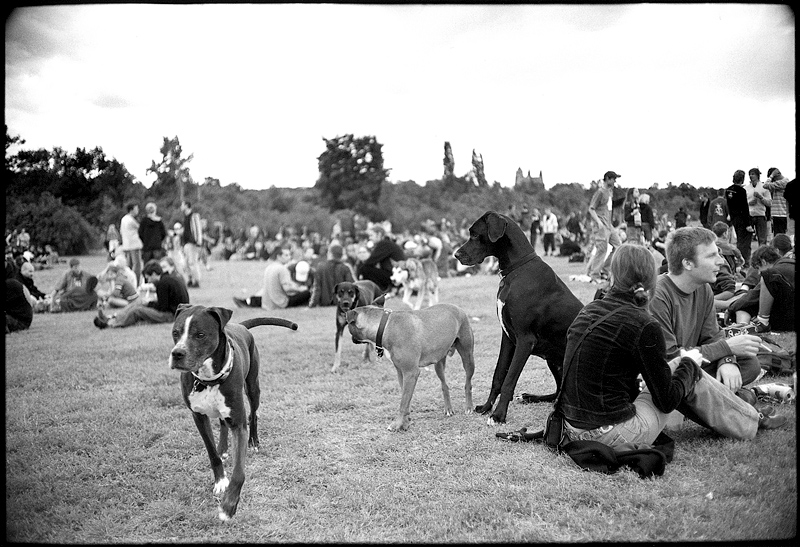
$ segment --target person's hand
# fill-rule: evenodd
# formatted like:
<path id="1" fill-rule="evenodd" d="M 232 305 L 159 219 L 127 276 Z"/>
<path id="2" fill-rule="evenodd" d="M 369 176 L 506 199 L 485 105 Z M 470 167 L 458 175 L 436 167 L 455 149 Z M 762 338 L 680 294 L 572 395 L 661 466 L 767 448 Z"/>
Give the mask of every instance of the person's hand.
<path id="1" fill-rule="evenodd" d="M 687 357 L 693 360 L 698 367 L 701 367 L 703 363 L 709 363 L 708 359 L 704 358 L 698 348 L 694 348 L 688 349 L 680 348 L 680 358 Z"/>
<path id="2" fill-rule="evenodd" d="M 761 340 L 758 336 L 747 334 L 741 334 L 725 339 L 732 353 L 738 357 L 755 357 L 757 354 L 761 341 Z"/>
<path id="3" fill-rule="evenodd" d="M 738 390 L 742 385 L 742 378 L 738 366 L 732 363 L 724 363 L 717 368 L 716 379 L 733 391 Z"/>

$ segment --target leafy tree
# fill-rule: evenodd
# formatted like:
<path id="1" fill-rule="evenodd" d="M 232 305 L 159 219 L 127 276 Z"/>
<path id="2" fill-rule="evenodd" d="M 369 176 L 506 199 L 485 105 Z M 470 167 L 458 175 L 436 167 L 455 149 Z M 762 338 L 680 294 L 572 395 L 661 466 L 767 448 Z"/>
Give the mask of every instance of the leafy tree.
<path id="1" fill-rule="evenodd" d="M 477 154 L 474 148 L 473 150 L 472 155 L 472 160 L 473 170 L 476 180 L 478 186 L 484 188 L 489 186 L 485 177 L 484 169 L 484 165 L 483 161 L 482 154 Z"/>
<path id="2" fill-rule="evenodd" d="M 319 193 L 321 204 L 332 212 L 339 209 L 349 208 L 375 221 L 382 220 L 386 216 L 378 207 L 383 185 L 387 178 L 389 170 L 383 168 L 382 146 L 374 136 L 354 138 L 352 133 L 331 139 L 324 139 L 327 148 L 318 158 L 320 176 L 314 187 Z"/>
<path id="3" fill-rule="evenodd" d="M 89 224 L 78 211 L 72 207 L 66 206 L 49 192 L 43 192 L 35 202 L 27 202 L 14 197 L 7 201 L 6 222 L 6 230 L 22 227 L 26 227 L 31 235 L 31 243 L 35 245 L 52 244 L 61 254 L 84 254 L 89 250 L 100 245 L 101 232 Z"/>
<path id="4" fill-rule="evenodd" d="M 444 167 L 443 178 L 446 179 L 454 175 L 454 165 L 455 167 L 454 159 L 450 143 L 449 141 L 445 141 L 444 146 L 444 157 L 443 161 Z"/>
<path id="5" fill-rule="evenodd" d="M 185 199 L 193 200 L 196 196 L 197 187 L 194 183 L 187 164 L 193 159 L 193 154 L 183 158 L 183 151 L 177 136 L 172 139 L 164 137 L 160 151 L 162 158 L 158 164 L 153 160 L 147 172 L 156 174 L 156 180 L 149 191 L 156 200 L 165 202 L 170 206 L 177 206 Z"/>

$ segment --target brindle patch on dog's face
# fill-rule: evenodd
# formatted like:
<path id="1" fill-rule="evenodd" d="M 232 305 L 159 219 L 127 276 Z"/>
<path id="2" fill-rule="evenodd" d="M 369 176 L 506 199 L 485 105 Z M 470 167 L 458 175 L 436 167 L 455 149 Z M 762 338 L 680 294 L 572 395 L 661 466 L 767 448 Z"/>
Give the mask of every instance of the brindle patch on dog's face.
<path id="1" fill-rule="evenodd" d="M 175 343 L 169 358 L 170 367 L 176 369 L 210 377 L 214 374 L 211 356 L 219 345 L 221 325 L 209 313 L 195 308 L 190 308 L 180 312 L 173 325 L 172 336 Z"/>

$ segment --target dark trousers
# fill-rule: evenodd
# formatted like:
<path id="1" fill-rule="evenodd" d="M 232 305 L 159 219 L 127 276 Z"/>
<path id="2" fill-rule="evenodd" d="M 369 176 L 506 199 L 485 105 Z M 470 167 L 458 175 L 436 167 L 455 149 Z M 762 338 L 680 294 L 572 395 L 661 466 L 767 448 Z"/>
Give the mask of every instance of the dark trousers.
<path id="1" fill-rule="evenodd" d="M 358 275 L 359 279 L 370 280 L 376 283 L 381 290 L 381 291 L 385 292 L 392 287 L 391 277 L 391 273 L 379 267 L 371 265 L 361 265 L 358 271 Z"/>
<path id="2" fill-rule="evenodd" d="M 772 215 L 772 223 L 773 235 L 782 234 L 786 234 L 788 225 L 788 217 L 779 217 Z"/>
<path id="3" fill-rule="evenodd" d="M 735 231 L 737 240 L 736 243 L 737 248 L 741 253 L 746 265 L 750 262 L 752 238 L 752 233 L 746 229 L 750 226 L 749 225 L 746 220 L 740 217 L 734 217 L 732 220 L 732 224 Z"/>
<path id="4" fill-rule="evenodd" d="M 767 221 L 765 216 L 752 216 L 751 219 L 752 223 L 757 239 L 759 245 L 765 245 L 767 242 L 767 236 L 768 230 Z"/>

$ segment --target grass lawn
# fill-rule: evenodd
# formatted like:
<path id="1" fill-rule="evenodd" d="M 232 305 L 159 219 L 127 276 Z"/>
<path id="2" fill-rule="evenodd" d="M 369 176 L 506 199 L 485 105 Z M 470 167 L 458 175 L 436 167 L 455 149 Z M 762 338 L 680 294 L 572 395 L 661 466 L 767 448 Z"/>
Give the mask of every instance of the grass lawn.
<path id="1" fill-rule="evenodd" d="M 555 455 L 540 445 L 497 441 L 484 416 L 460 414 L 445 418 L 439 382 L 434 372 L 422 371 L 412 402 L 412 424 L 408 432 L 392 433 L 386 429 L 398 409 L 400 393 L 393 365 L 384 358 L 373 365 L 361 362 L 361 347 L 345 339 L 342 368 L 335 374 L 328 372 L 333 360 L 334 308 L 281 310 L 272 314 L 299 323 L 296 333 L 276 326 L 253 329 L 261 354 L 260 452 L 248 451 L 245 483 L 237 516 L 229 523 L 219 523 L 208 460 L 190 414 L 181 401 L 178 374 L 167 367 L 171 325 L 151 325 L 99 331 L 92 325 L 93 313 L 37 314 L 29 331 L 6 335 L 6 541 L 39 543 L 288 542 L 618 542 L 770 540 L 795 537 L 797 521 L 796 406 L 788 403 L 777 408 L 791 418 L 786 428 L 760 433 L 752 443 L 724 439 L 692 423 L 671 431 L 677 450 L 663 477 L 644 481 L 628 470 L 609 475 L 581 471 L 568 457 Z M 440 300 L 462 306 L 471 318 L 476 340 L 473 397 L 477 405 L 486 400 L 500 342 L 500 328 L 495 315 L 496 276 L 442 279 Z M 257 290 L 265 263 L 215 262 L 198 289 L 190 289 L 192 303 L 233 307 L 232 296 Z M 542 426 L 551 406 L 511 404 L 505 430 Z M 543 393 L 555 388 L 545 362 L 531 357 L 516 390 Z M 584 303 L 592 300 L 594 286 L 568 280 L 585 268 L 557 256 L 545 259 Z M 454 408 L 462 410 L 464 373 L 457 354 L 448 360 L 448 378 Z M 56 271 L 35 272 L 36 285 L 47 293 L 68 266 Z M 84 268 L 95 273 L 103 267 L 103 256 L 81 257 Z M 233 322 L 261 315 L 262 310 L 234 308 Z M 791 381 L 791 377 L 766 377 L 759 382 Z M 386 307 L 401 309 L 405 306 L 395 298 Z"/>

